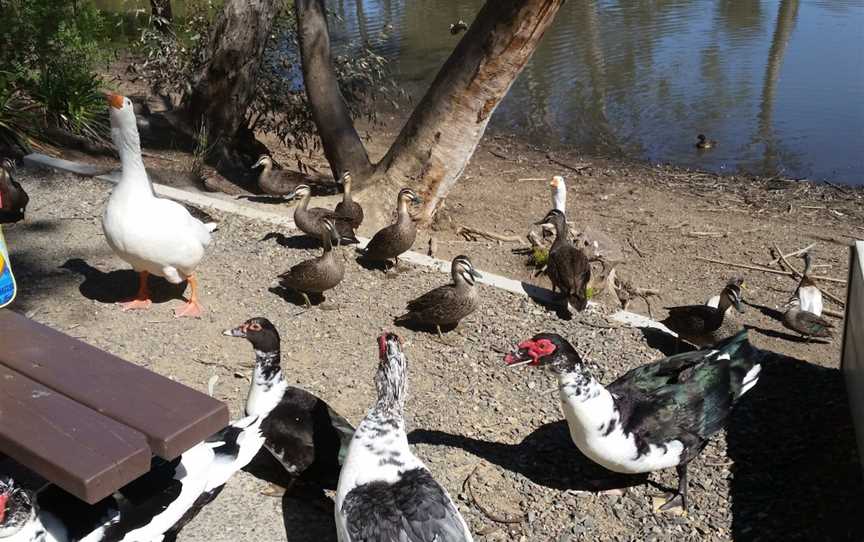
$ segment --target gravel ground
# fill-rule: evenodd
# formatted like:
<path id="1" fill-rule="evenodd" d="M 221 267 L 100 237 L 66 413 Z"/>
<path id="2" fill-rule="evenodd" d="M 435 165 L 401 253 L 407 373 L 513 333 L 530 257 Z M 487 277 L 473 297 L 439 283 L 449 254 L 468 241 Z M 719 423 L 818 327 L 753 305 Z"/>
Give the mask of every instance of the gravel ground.
<path id="1" fill-rule="evenodd" d="M 614 476 L 584 459 L 571 442 L 562 418 L 553 377 L 540 371 L 504 369 L 501 351 L 538 331 L 558 331 L 575 342 L 600 380 L 610 381 L 626 370 L 661 356 L 668 345 L 628 328 L 609 328 L 603 306 L 565 322 L 530 300 L 482 286 L 483 306 L 440 343 L 433 334 L 400 328 L 410 363 L 407 421 L 414 449 L 454 497 L 478 540 L 851 540 L 863 489 L 840 371 L 791 357 L 776 356 L 767 362 L 759 385 L 745 398 L 731 420 L 729 430 L 716 436 L 690 469 L 690 512 L 685 516 L 652 513 L 652 499 L 675 486 L 675 472 L 653 473 L 648 479 Z M 278 326 L 283 339 L 283 364 L 289 379 L 322 397 L 353 423 L 358 423 L 374 400 L 373 372 L 377 361 L 375 338 L 401 312 L 407 300 L 447 280 L 441 273 L 409 267 L 391 277 L 359 267 L 346 251 L 346 280 L 328 294 L 324 307 L 306 311 L 273 289 L 273 277 L 316 252 L 298 237 L 287 237 L 270 225 L 212 212 L 221 227 L 199 272 L 206 315 L 200 320 L 173 320 L 171 310 L 179 303 L 177 287 L 154 282 L 154 307 L 146 312 L 123 313 L 112 303 L 135 292 L 135 276 L 104 243 L 99 218 L 111 186 L 102 182 L 24 169 L 18 175 L 31 196 L 28 222 L 5 228 L 14 269 L 21 288 L 14 310 L 204 392 L 211 375 L 219 375 L 214 395 L 227 402 L 235 418 L 241 414 L 254 355 L 246 342 L 222 337 L 219 332 L 252 316 L 266 316 Z M 241 472 L 181 535 L 180 540 L 335 541 L 331 501 L 292 494 L 280 499 L 262 495 L 266 482 Z"/>

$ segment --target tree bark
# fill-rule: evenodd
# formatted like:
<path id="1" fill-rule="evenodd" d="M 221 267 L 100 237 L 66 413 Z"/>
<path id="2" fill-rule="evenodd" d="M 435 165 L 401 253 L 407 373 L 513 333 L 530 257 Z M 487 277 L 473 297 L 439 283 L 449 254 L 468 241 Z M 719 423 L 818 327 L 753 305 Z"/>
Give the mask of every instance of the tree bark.
<path id="1" fill-rule="evenodd" d="M 480 11 L 469 29 L 439 72 L 430 88 L 417 106 L 379 166 L 392 179 L 413 179 L 420 184 L 424 201 L 420 216 L 422 222 L 429 222 L 442 201 L 461 175 L 484 133 L 490 117 L 528 61 L 564 0 L 488 0 Z"/>
<path id="2" fill-rule="evenodd" d="M 203 123 L 207 127 L 209 140 L 214 146 L 214 155 L 210 159 L 217 161 L 217 167 L 234 169 L 250 165 L 245 163 L 257 150 L 253 133 L 248 129 L 246 113 L 254 97 L 258 74 L 265 46 L 269 38 L 273 22 L 282 3 L 278 0 L 226 0 L 210 36 L 209 59 L 197 78 L 183 105 L 196 131 Z"/>
<path id="3" fill-rule="evenodd" d="M 171 33 L 171 26 L 173 19 L 171 0 L 150 0 L 151 8 L 151 15 L 155 27 L 162 32 L 167 33 Z"/>
<path id="4" fill-rule="evenodd" d="M 324 152 L 336 179 L 346 171 L 351 171 L 353 179 L 367 179 L 374 171 L 365 148 L 355 128 L 339 86 L 332 63 L 330 48 L 330 42 L 324 0 L 294 0 L 298 29 L 298 34 L 305 87 L 313 118 L 323 145 Z"/>

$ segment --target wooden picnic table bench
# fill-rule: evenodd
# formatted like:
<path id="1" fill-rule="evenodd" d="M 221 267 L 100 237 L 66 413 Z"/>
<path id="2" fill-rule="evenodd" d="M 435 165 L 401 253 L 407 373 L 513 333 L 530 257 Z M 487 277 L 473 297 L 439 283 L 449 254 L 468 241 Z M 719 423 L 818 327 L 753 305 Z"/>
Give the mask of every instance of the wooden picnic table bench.
<path id="1" fill-rule="evenodd" d="M 8 310 L 0 310 L 0 451 L 84 501 L 95 503 L 148 471 L 152 455 L 171 460 L 228 424 L 228 411 L 225 404 L 197 391 Z"/>

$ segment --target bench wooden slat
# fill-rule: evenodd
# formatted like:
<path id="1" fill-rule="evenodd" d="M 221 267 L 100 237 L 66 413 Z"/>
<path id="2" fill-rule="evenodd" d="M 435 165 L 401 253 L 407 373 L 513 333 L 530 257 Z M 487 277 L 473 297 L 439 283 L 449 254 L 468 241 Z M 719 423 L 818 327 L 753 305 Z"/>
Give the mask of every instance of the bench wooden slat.
<path id="1" fill-rule="evenodd" d="M 58 392 L 142 433 L 147 437 L 153 453 L 166 459 L 172 459 L 227 425 L 229 416 L 226 405 L 202 393 L 117 357 L 8 310 L 0 310 L 0 363 Z"/>
<path id="2" fill-rule="evenodd" d="M 15 460 L 49 479 L 70 493 L 92 504 L 102 499 L 148 471 L 150 467 L 151 453 L 146 437 L 142 433 L 115 421 L 0 364 L 0 450 Z"/>

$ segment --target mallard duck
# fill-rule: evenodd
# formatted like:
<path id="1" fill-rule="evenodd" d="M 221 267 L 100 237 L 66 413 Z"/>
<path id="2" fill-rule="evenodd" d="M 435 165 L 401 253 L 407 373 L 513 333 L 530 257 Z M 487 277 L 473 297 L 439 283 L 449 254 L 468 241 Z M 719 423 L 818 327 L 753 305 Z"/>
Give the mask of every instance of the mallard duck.
<path id="1" fill-rule="evenodd" d="M 316 239 L 320 239 L 324 235 L 330 235 L 325 230 L 321 219 L 328 218 L 332 220 L 339 235 L 340 244 L 355 244 L 359 242 L 355 235 L 349 218 L 337 215 L 334 211 L 322 208 L 315 208 L 309 209 L 308 205 L 311 199 L 311 189 L 308 185 L 302 184 L 286 197 L 290 199 L 300 197 L 301 201 L 296 206 L 294 216 L 295 225 L 304 233 Z"/>
<path id="2" fill-rule="evenodd" d="M 0 165 L 0 224 L 5 223 L 12 223 L 24 220 L 26 208 L 29 202 L 29 198 L 26 192 L 20 184 L 14 180 L 13 176 L 15 169 L 14 162 L 8 159 L 3 159 Z"/>
<path id="3" fill-rule="evenodd" d="M 809 312 L 817 316 L 821 316 L 823 309 L 823 304 L 822 293 L 815 283 L 810 277 L 810 273 L 812 269 L 812 257 L 809 251 L 800 256 L 804 259 L 805 265 L 800 281 L 794 295 L 799 299 L 801 310 Z"/>
<path id="4" fill-rule="evenodd" d="M 343 188 L 343 201 L 338 203 L 335 208 L 335 213 L 339 216 L 350 218 L 352 228 L 356 230 L 361 224 L 364 217 L 364 213 L 361 205 L 353 201 L 351 192 L 352 178 L 350 172 L 346 171 L 343 175 L 341 181 Z"/>
<path id="5" fill-rule="evenodd" d="M 605 387 L 593 378 L 572 345 L 558 334 L 541 333 L 519 344 L 504 360 L 510 366 L 528 365 L 548 368 L 558 376 L 560 399 L 573 442 L 586 457 L 612 471 L 622 473 L 643 473 L 676 466 L 679 479 L 677 491 L 661 508 L 665 510 L 677 505 L 687 509 L 687 464 L 699 454 L 713 434 L 720 430 L 737 400 L 757 383 L 761 369 L 761 353 L 749 344 L 745 330 L 711 348 L 675 355 L 633 369 Z"/>
<path id="6" fill-rule="evenodd" d="M 211 239 L 211 232 L 217 228 L 215 223 L 205 223 L 193 217 L 185 207 L 171 200 L 156 197 L 142 160 L 138 131 L 131 101 L 121 95 L 108 94 L 112 139 L 120 155 L 122 167 L 121 179 L 112 192 L 103 215 L 102 224 L 107 242 L 116 255 L 131 265 L 139 274 L 139 288 L 135 299 L 121 304 L 123 310 L 145 309 L 151 306 L 147 281 L 149 273 L 162 277 L 176 285 L 187 280 L 192 292 L 187 303 L 175 311 L 175 317 L 200 317 L 204 311 L 198 300 L 197 280 L 193 272 L 204 256 Z"/>
<path id="7" fill-rule="evenodd" d="M 249 319 L 239 326 L 224 331 L 223 335 L 247 339 L 255 352 L 255 369 L 246 402 L 245 411 L 247 416 L 258 416 L 262 418 L 261 432 L 265 440 L 263 445 L 283 467 L 293 481 L 301 477 L 329 489 L 335 489 L 339 471 L 354 432 L 353 427 L 324 401 L 305 390 L 287 385 L 281 365 L 280 336 L 275 326 L 267 318 L 258 317 Z"/>
<path id="8" fill-rule="evenodd" d="M 584 310 L 587 305 L 587 288 L 591 278 L 591 268 L 588 259 L 583 251 L 572 244 L 567 237 L 568 230 L 565 216 L 563 212 L 553 208 L 544 218 L 535 224 L 550 224 L 554 226 L 556 231 L 556 238 L 549 251 L 546 273 L 549 277 L 553 287 L 553 292 L 557 289 L 568 306 L 578 311 Z"/>
<path id="9" fill-rule="evenodd" d="M 739 277 L 732 277 L 727 283 L 727 285 L 732 284 L 736 286 L 740 289 L 742 289 L 744 284 L 743 278 Z M 708 299 L 705 304 L 711 307 L 718 307 L 720 298 L 720 293 Z M 727 316 L 729 314 L 733 307 L 734 306 L 730 305 L 726 312 Z M 743 295 L 742 300 L 743 302 Z"/>
<path id="10" fill-rule="evenodd" d="M 293 193 L 297 187 L 304 183 L 305 176 L 300 173 L 287 170 L 273 170 L 273 162 L 271 157 L 267 155 L 262 155 L 252 167 L 252 169 L 262 167 L 258 180 L 258 184 L 261 191 L 268 195 L 277 196 L 287 196 Z"/>
<path id="11" fill-rule="evenodd" d="M 323 252 L 321 256 L 295 264 L 288 272 L 279 275 L 281 285 L 301 293 L 308 309 L 311 305 L 307 293 L 320 294 L 338 285 L 344 277 L 344 267 L 342 258 L 338 257 L 337 251 L 333 250 L 334 245 L 338 247 L 339 239 L 332 219 L 325 218 L 321 219 L 325 231 L 321 237 Z"/>
<path id="12" fill-rule="evenodd" d="M 75 541 L 102 542 L 131 540 L 174 540 L 183 527 L 197 515 L 203 507 L 214 500 L 229 479 L 252 460 L 265 442 L 260 430 L 261 417 L 249 416 L 233 423 L 209 439 L 194 446 L 172 462 L 155 458 L 150 471 L 95 505 L 89 506 L 53 486 L 44 488 L 37 494 L 17 486 L 11 478 L 0 479 L 0 539 L 21 542 L 71 542 Z"/>
<path id="13" fill-rule="evenodd" d="M 339 479 L 335 500 L 337 535 L 339 542 L 384 541 L 425 541 L 472 542 L 472 535 L 451 498 L 409 446 L 405 428 L 404 409 L 407 380 L 407 362 L 397 335 L 386 332 L 378 338 L 379 363 L 375 377 L 377 401 L 358 427 L 351 442 Z"/>
<path id="14" fill-rule="evenodd" d="M 699 134 L 697 137 L 697 142 L 695 145 L 697 149 L 704 150 L 708 150 L 713 148 L 717 145 L 717 141 L 709 139 L 703 134 Z"/>
<path id="15" fill-rule="evenodd" d="M 397 196 L 397 205 L 398 213 L 396 222 L 379 230 L 364 248 L 358 251 L 364 259 L 375 261 L 386 261 L 392 258 L 396 260 L 394 266 L 398 266 L 398 257 L 411 248 L 416 238 L 417 228 L 409 213 L 408 208 L 409 203 L 421 203 L 422 201 L 414 191 L 408 188 L 402 188 Z"/>
<path id="16" fill-rule="evenodd" d="M 793 296 L 786 305 L 783 320 L 783 325 L 789 329 L 797 332 L 806 338 L 814 337 L 825 338 L 833 337 L 833 331 L 834 325 L 824 318 L 807 310 L 801 309 L 801 302 L 799 298 Z"/>
<path id="17" fill-rule="evenodd" d="M 475 270 L 468 256 L 460 255 L 452 259 L 451 269 L 452 284 L 447 284 L 434 289 L 413 300 L 409 301 L 407 305 L 407 313 L 396 318 L 396 323 L 411 322 L 427 325 L 435 325 L 440 338 L 442 325 L 455 324 L 476 310 L 479 305 L 479 297 L 475 283 L 475 279 L 483 277 Z"/>
<path id="18" fill-rule="evenodd" d="M 727 314 L 727 309 L 733 305 L 739 313 L 743 313 L 740 286 L 731 280 L 722 290 L 717 308 L 705 305 L 691 305 L 666 308 L 670 313 L 662 322 L 665 326 L 679 335 L 679 337 L 699 347 L 707 347 L 736 333 L 741 329 L 741 325 L 732 317 L 732 313 Z"/>
<path id="19" fill-rule="evenodd" d="M 462 32 L 466 31 L 469 27 L 467 23 L 464 20 L 460 19 L 455 23 L 451 23 L 449 26 L 449 32 L 453 35 L 457 35 Z"/>

